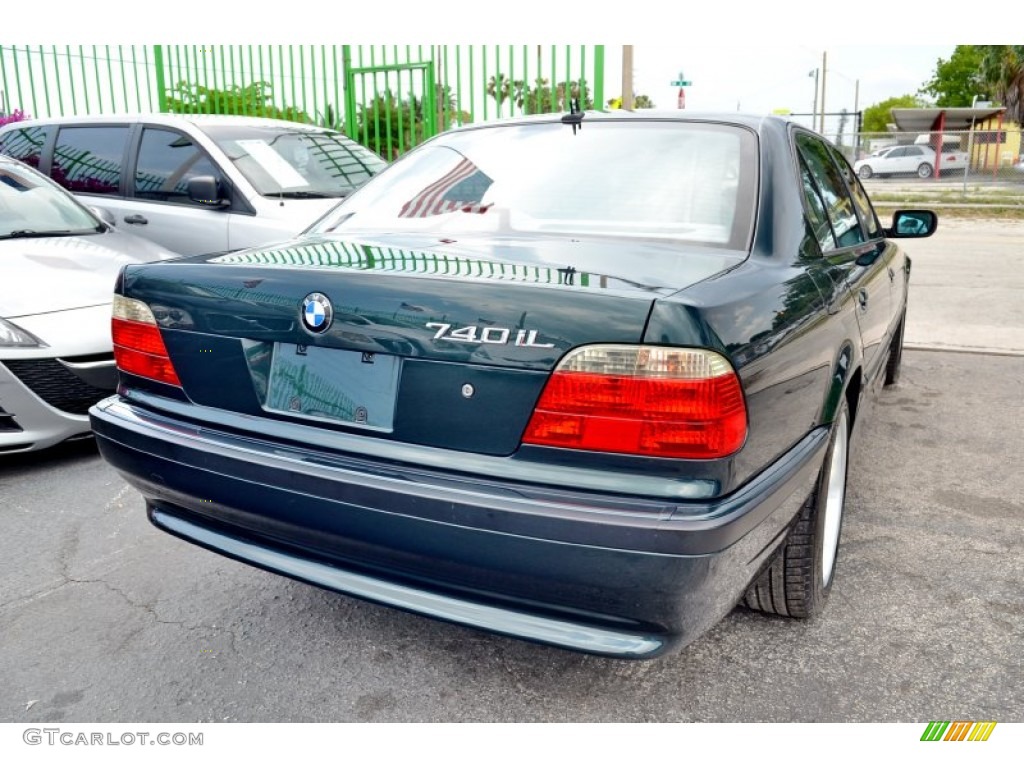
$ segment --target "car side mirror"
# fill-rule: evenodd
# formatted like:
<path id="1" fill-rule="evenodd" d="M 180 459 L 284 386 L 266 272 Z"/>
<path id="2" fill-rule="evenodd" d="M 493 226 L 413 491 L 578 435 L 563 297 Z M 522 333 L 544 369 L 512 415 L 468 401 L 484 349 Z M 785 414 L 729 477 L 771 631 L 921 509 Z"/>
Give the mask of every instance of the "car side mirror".
<path id="1" fill-rule="evenodd" d="M 214 207 L 224 207 L 229 203 L 222 199 L 221 185 L 215 177 L 210 175 L 203 175 L 190 178 L 187 183 L 188 197 L 195 202 Z"/>
<path id="2" fill-rule="evenodd" d="M 893 213 L 892 226 L 884 231 L 887 238 L 917 238 L 931 236 L 937 229 L 938 218 L 935 212 L 928 210 L 898 210 Z"/>
<path id="3" fill-rule="evenodd" d="M 112 212 L 105 208 L 100 206 L 88 206 L 90 211 L 100 219 L 101 221 L 110 226 L 116 226 L 116 219 L 112 213 Z"/>

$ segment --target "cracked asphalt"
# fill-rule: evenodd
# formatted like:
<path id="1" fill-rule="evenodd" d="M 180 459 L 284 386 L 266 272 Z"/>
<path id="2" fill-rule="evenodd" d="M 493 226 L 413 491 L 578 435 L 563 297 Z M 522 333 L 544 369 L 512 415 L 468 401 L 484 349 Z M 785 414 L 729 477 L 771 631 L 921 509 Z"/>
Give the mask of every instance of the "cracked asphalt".
<path id="1" fill-rule="evenodd" d="M 942 339 L 942 316 L 932 304 L 951 284 L 943 269 L 959 246 L 919 241 L 915 254 L 908 338 L 924 348 L 905 351 L 901 384 L 884 393 L 855 438 L 836 583 L 826 613 L 812 621 L 790 621 L 738 609 L 682 653 L 643 663 L 608 660 L 546 648 L 421 618 L 317 589 L 228 560 L 157 531 L 145 519 L 142 500 L 100 458 L 90 441 L 35 455 L 0 457 L 0 720 L 11 722 L 427 721 L 817 721 L 924 722 L 932 720 L 1024 721 L 1024 433 L 1024 358 L 1011 353 L 1024 348 L 1022 328 L 999 340 L 1001 355 L 936 351 L 928 336 Z M 1002 311 L 1012 327 L 1019 314 L 1019 295 L 999 280 L 995 300 L 1018 302 Z"/>

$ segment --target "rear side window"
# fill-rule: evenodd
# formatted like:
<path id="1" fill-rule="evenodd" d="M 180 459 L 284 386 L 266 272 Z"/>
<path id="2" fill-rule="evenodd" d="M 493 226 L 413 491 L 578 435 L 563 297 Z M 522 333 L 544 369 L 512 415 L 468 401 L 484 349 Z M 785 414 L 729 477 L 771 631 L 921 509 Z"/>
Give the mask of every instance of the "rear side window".
<path id="1" fill-rule="evenodd" d="M 115 195 L 119 193 L 122 173 L 122 164 L 129 131 L 128 126 L 62 127 L 58 134 L 50 176 L 71 192 Z"/>
<path id="2" fill-rule="evenodd" d="M 816 241 L 823 252 L 835 249 L 836 245 L 828 219 L 824 204 L 805 162 L 800 160 L 801 179 L 805 200 L 807 204 L 807 213 Z"/>
<path id="3" fill-rule="evenodd" d="M 12 157 L 38 169 L 42 153 L 51 130 L 50 126 L 36 126 L 11 131 L 0 138 L 0 153 Z"/>
<path id="4" fill-rule="evenodd" d="M 145 128 L 142 135 L 135 172 L 135 197 L 149 200 L 199 205 L 188 197 L 188 181 L 195 176 L 212 176 L 222 183 L 220 173 L 202 149 L 193 143 L 189 137 L 176 131 L 152 128 Z"/>
<path id="5" fill-rule="evenodd" d="M 870 240 L 881 236 L 882 231 L 869 199 L 856 174 L 842 155 L 833 147 L 829 147 L 830 153 L 850 192 L 855 207 Z"/>
<path id="6" fill-rule="evenodd" d="M 818 138 L 805 134 L 799 134 L 796 140 L 799 153 L 806 165 L 814 184 L 819 192 L 838 247 L 842 248 L 859 244 L 865 240 L 858 216 L 855 203 L 845 183 L 839 168 L 831 158 L 828 146 Z"/>

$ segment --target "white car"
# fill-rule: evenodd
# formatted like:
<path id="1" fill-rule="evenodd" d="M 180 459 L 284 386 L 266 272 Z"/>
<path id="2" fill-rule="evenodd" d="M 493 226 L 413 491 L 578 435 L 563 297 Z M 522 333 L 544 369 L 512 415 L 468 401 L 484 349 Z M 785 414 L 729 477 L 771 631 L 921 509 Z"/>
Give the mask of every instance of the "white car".
<path id="1" fill-rule="evenodd" d="M 115 391 L 117 379 L 111 340 L 111 304 L 114 285 L 122 265 L 168 259 L 177 255 L 144 239 L 114 229 L 53 182 L 23 163 L 0 156 L 0 455 L 44 448 L 66 440 L 90 435 L 88 407 Z"/>
<path id="2" fill-rule="evenodd" d="M 897 146 L 882 150 L 873 155 L 858 161 L 854 165 L 854 169 L 862 179 L 900 174 L 913 174 L 921 178 L 930 178 L 935 174 L 936 158 L 935 151 L 929 146 L 913 144 Z M 966 154 L 958 151 L 944 151 L 938 160 L 940 173 L 951 171 L 963 171 L 966 167 Z"/>
<path id="3" fill-rule="evenodd" d="M 0 152 L 31 164 L 76 195 L 84 204 L 105 210 L 115 225 L 184 255 L 206 254 L 256 246 L 293 237 L 306 229 L 347 195 L 387 164 L 376 154 L 339 132 L 294 122 L 244 116 L 149 114 L 145 115 L 60 117 L 14 122 L 0 129 Z"/>

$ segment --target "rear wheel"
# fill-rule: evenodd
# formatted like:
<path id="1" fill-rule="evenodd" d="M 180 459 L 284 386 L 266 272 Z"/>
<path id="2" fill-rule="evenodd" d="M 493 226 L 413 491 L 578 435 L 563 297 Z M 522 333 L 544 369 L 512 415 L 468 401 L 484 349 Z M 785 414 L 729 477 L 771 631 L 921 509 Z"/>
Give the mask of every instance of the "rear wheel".
<path id="1" fill-rule="evenodd" d="M 814 616 L 820 612 L 831 590 L 838 552 L 846 492 L 849 445 L 849 409 L 845 396 L 832 426 L 829 445 L 816 487 L 803 506 L 795 524 L 769 565 L 749 587 L 742 602 L 748 607 L 763 612 L 802 618 Z"/>
<path id="2" fill-rule="evenodd" d="M 931 165 L 927 163 L 923 163 L 917 167 L 917 174 L 919 178 L 927 178 L 931 177 L 933 173 L 933 169 Z"/>
<path id="3" fill-rule="evenodd" d="M 859 177 L 863 179 L 870 179 L 873 174 L 871 167 L 867 165 L 862 165 L 858 172 Z"/>
<path id="4" fill-rule="evenodd" d="M 884 382 L 884 386 L 892 386 L 898 383 L 900 375 L 905 321 L 905 312 L 893 336 L 890 347 Z"/>

